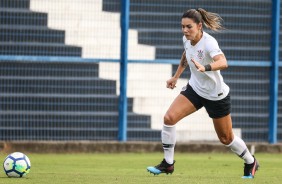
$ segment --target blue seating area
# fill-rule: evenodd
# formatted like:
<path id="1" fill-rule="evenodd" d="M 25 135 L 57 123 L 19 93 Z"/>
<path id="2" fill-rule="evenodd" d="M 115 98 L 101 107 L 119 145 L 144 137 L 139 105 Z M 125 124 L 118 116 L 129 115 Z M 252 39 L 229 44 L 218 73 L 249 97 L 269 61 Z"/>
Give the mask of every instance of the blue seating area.
<path id="1" fill-rule="evenodd" d="M 117 81 L 99 78 L 99 63 L 88 63 L 68 62 L 0 61 L 0 140 L 17 140 L 21 134 L 21 140 L 117 140 L 118 132 L 118 98 L 116 86 Z M 271 23 L 271 1 L 265 0 L 254 1 L 250 0 L 224 1 L 193 0 L 189 1 L 179 0 L 130 0 L 130 29 L 137 30 L 138 34 L 138 43 L 156 47 L 156 59 L 179 59 L 183 51 L 180 18 L 187 9 L 201 7 L 209 11 L 219 13 L 224 20 L 225 29 L 220 33 L 213 33 L 209 31 L 218 41 L 228 60 L 241 62 L 270 61 Z M 67 45 L 65 41 L 66 31 L 48 28 L 48 13 L 30 11 L 30 0 L 0 0 L 0 55 L 57 56 L 82 56 L 82 48 L 74 45 Z M 269 104 L 269 87 L 270 73 L 268 67 L 232 66 L 222 72 L 226 82 L 231 88 L 233 128 L 241 128 L 243 140 L 268 142 Z M 151 117 L 145 114 L 136 114 L 133 110 L 134 98 L 128 98 L 128 130 L 127 135 L 129 141 L 160 141 L 160 131 L 151 129 Z M 103 12 L 120 12 L 120 1 L 112 0 L 103 0 Z M 279 92 L 278 140 L 282 141 L 282 92 Z M 190 75 L 188 69 L 181 77 L 186 78 Z M 172 74 L 176 71 L 177 65 L 173 65 Z M 282 60 L 282 52 L 280 48 L 280 60 Z M 280 69 L 280 81 L 282 80 L 282 74 Z M 281 81 L 278 89 L 282 87 Z"/>
<path id="2" fill-rule="evenodd" d="M 184 1 L 180 0 L 176 1 L 162 0 L 143 1 L 137 0 L 130 0 L 130 28 L 138 30 L 139 38 L 139 42 L 156 46 L 156 58 L 161 59 L 178 59 L 181 55 L 183 48 L 182 44 L 181 21 L 181 16 L 187 9 L 200 7 L 212 12 L 218 13 L 224 20 L 223 24 L 226 29 L 219 34 L 213 34 L 214 37 L 217 38 L 225 54 L 229 60 L 241 60 L 264 61 L 268 61 L 270 58 L 270 46 L 271 20 L 271 1 L 252 1 L 248 0 L 234 1 L 214 1 L 200 0 Z M 120 6 L 119 1 L 109 0 L 103 0 L 103 10 L 107 11 L 118 12 Z"/>
<path id="3" fill-rule="evenodd" d="M 118 97 L 116 94 L 116 81 L 97 78 L 98 66 L 100 65 L 93 63 L 76 63 L 22 62 L 8 61 L 6 62 L 0 62 L 0 75 L 1 81 L 0 94 L 0 107 L 1 111 L 0 116 L 0 140 L 17 140 L 21 134 L 21 140 L 117 140 L 118 126 Z M 133 98 L 128 98 L 128 140 L 134 141 L 155 140 L 160 140 L 160 132 L 150 128 L 151 124 L 150 116 L 133 113 Z M 140 136 L 141 131 L 148 136 Z"/>
<path id="4" fill-rule="evenodd" d="M 0 9 L 1 7 L 0 16 L 0 43 L 0 55 L 19 55 L 42 56 L 75 56 L 80 57 L 82 52 L 80 47 L 65 45 L 64 42 L 64 31 L 50 29 L 47 27 L 48 17 L 46 13 L 34 12 L 29 10 L 30 1 L 26 0 L 11 0 L 13 1 L 0 0 Z"/>
<path id="5" fill-rule="evenodd" d="M 0 70 L 0 140 L 117 140 L 118 136 L 118 97 L 116 94 L 116 81 L 103 79 L 99 78 L 99 64 L 95 63 L 64 62 L 4 61 L 0 61 Z M 0 55 L 56 56 L 72 56 L 81 57 L 82 48 L 75 46 L 65 44 L 65 32 L 62 30 L 56 30 L 47 28 L 48 14 L 29 10 L 30 0 L 0 0 Z M 127 139 L 130 141 L 160 141 L 160 130 L 151 130 L 151 118 L 147 115 L 137 114 L 133 112 L 133 103 L 134 99 L 128 97 L 128 128 Z"/>
<path id="6" fill-rule="evenodd" d="M 208 11 L 218 13 L 224 20 L 223 24 L 226 29 L 218 33 L 207 32 L 213 35 L 218 41 L 228 60 L 243 62 L 246 61 L 270 61 L 271 23 L 271 1 L 262 0 L 258 1 L 243 0 L 235 1 L 215 1 L 199 0 L 185 1 L 179 0 L 175 1 L 165 0 L 147 0 L 143 1 L 137 0 L 130 0 L 130 28 L 138 30 L 138 35 L 139 43 L 156 46 L 156 59 L 180 59 L 181 53 L 183 52 L 181 27 L 180 24 L 182 14 L 188 9 L 201 7 Z M 247 141 L 268 141 L 269 105 L 269 80 L 270 76 L 268 67 L 247 67 L 233 66 L 222 72 L 226 82 L 231 88 L 233 128 L 241 128 L 243 138 Z M 120 12 L 120 7 L 119 1 L 109 0 L 103 0 L 103 10 L 111 12 Z M 279 119 L 278 139 L 282 139 L 282 123 L 280 115 L 278 115 Z M 188 78 L 190 71 L 186 71 L 181 77 Z M 279 102 L 279 114 L 281 114 L 282 105 Z M 176 71 L 177 65 L 173 66 L 172 74 Z M 280 49 L 280 61 L 282 58 L 282 53 Z M 280 80 L 282 79 L 280 71 Z"/>

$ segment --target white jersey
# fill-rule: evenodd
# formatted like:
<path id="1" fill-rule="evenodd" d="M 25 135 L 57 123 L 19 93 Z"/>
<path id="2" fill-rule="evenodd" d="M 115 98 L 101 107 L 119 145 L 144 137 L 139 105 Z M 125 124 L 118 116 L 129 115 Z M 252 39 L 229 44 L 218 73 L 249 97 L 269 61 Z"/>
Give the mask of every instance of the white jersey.
<path id="1" fill-rule="evenodd" d="M 224 83 L 222 75 L 220 74 L 220 70 L 214 71 L 199 72 L 191 60 L 192 59 L 204 65 L 210 64 L 210 63 L 214 62 L 212 58 L 215 56 L 223 53 L 219 47 L 216 39 L 207 33 L 203 31 L 203 36 L 197 44 L 193 46 L 189 39 L 188 41 L 184 35 L 183 40 L 184 48 L 186 52 L 186 57 L 190 68 L 191 74 L 190 81 L 189 79 L 189 84 L 198 95 L 206 99 L 215 101 L 220 100 L 224 98 L 228 95 L 229 91 L 229 87 Z"/>

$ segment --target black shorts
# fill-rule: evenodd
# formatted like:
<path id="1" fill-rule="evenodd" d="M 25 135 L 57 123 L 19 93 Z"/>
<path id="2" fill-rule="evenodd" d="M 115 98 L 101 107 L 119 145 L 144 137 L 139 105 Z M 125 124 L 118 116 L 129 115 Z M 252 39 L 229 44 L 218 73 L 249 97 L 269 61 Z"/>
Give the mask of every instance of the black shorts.
<path id="1" fill-rule="evenodd" d="M 181 94 L 185 96 L 195 107 L 197 110 L 203 107 L 204 106 L 209 115 L 209 117 L 214 118 L 220 118 L 230 114 L 231 110 L 231 102 L 229 93 L 224 99 L 223 99 L 216 101 L 209 100 L 202 97 L 197 94 L 188 83 L 185 90 L 181 91 Z"/>

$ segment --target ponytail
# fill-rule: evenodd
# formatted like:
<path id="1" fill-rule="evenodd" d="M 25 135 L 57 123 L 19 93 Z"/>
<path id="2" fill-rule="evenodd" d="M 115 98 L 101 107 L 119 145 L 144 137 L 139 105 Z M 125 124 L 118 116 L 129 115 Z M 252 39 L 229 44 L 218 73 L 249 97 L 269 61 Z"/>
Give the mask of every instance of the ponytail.
<path id="1" fill-rule="evenodd" d="M 203 23 L 204 26 L 209 29 L 214 31 L 218 31 L 224 29 L 224 28 L 221 23 L 223 20 L 218 14 L 210 12 L 208 12 L 205 10 L 201 8 L 197 8 L 199 9 L 191 9 L 186 12 L 183 14 L 182 18 L 189 18 L 193 19 L 196 23 Z"/>

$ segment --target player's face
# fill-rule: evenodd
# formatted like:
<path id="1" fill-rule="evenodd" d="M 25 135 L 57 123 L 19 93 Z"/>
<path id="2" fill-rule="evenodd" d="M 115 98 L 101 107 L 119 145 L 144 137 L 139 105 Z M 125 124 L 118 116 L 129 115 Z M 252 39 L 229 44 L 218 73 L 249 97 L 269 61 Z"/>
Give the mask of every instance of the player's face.
<path id="1" fill-rule="evenodd" d="M 199 36 L 202 32 L 202 23 L 196 24 L 198 23 L 195 23 L 193 19 L 187 18 L 182 18 L 181 24 L 182 26 L 182 31 L 187 40 L 189 40 L 197 42 L 199 40 L 197 40 Z"/>

